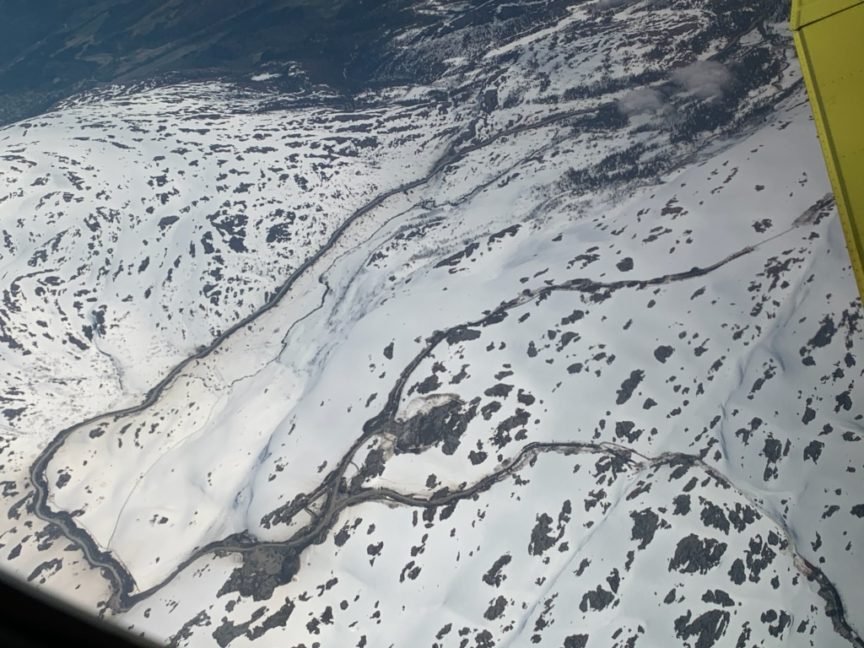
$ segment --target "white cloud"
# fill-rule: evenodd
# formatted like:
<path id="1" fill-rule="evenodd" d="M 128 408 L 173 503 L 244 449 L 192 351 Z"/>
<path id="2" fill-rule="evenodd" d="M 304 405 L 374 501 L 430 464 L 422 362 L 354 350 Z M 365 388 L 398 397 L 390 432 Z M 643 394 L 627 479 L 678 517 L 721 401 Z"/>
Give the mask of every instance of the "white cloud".
<path id="1" fill-rule="evenodd" d="M 672 80 L 684 89 L 698 97 L 705 99 L 721 97 L 733 79 L 731 74 L 723 64 L 713 61 L 698 61 L 674 71 L 672 75 Z"/>
<path id="2" fill-rule="evenodd" d="M 661 93 L 654 89 L 645 87 L 646 88 L 639 88 L 629 92 L 618 101 L 618 108 L 621 113 L 627 116 L 645 113 L 654 113 L 659 112 L 665 105 L 665 101 Z"/>

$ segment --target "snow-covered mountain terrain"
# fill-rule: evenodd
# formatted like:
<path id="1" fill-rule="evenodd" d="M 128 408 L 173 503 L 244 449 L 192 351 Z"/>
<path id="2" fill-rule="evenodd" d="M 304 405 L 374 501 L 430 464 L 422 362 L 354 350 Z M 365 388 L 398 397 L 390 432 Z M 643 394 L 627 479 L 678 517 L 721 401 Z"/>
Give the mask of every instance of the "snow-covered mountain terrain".
<path id="1" fill-rule="evenodd" d="M 445 2 L 419 1 L 376 41 L 375 82 L 351 93 L 323 83 L 298 64 L 215 78 L 156 77 L 76 94 L 45 112 L 0 128 L 0 413 L 2 567 L 134 632 L 171 646 L 443 647 L 864 646 L 864 548 L 862 312 L 785 19 L 786 2 L 718 0 Z"/>

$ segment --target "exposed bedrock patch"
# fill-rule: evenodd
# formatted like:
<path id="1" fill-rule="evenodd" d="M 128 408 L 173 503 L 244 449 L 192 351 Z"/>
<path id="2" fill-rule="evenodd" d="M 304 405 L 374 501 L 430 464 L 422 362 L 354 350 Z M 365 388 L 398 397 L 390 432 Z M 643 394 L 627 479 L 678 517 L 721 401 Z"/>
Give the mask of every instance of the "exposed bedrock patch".
<path id="1" fill-rule="evenodd" d="M 234 592 L 257 601 L 271 599 L 275 588 L 291 581 L 300 569 L 300 557 L 293 549 L 276 546 L 260 546 L 241 554 L 242 565 L 234 570 L 216 595 L 221 596 Z"/>
<path id="2" fill-rule="evenodd" d="M 452 455 L 459 446 L 461 437 L 477 413 L 477 401 L 467 404 L 457 398 L 442 404 L 436 405 L 405 420 L 394 420 L 389 425 L 387 431 L 393 433 L 397 438 L 395 447 L 396 453 L 420 453 L 432 447 L 440 445 L 445 454 Z"/>

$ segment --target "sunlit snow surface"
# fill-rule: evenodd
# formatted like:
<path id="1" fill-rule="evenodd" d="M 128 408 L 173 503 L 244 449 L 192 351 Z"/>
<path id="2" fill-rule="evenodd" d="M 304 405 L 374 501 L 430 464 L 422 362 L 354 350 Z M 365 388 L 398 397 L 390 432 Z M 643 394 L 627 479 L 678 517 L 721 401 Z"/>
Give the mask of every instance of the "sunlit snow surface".
<path id="1" fill-rule="evenodd" d="M 428 3 L 442 24 L 395 34 L 392 60 L 439 61 L 446 71 L 434 83 L 370 93 L 348 103 L 324 89 L 284 96 L 263 72 L 245 86 L 227 81 L 116 89 L 76 98 L 55 111 L 0 130 L 0 235 L 3 239 L 0 339 L 4 521 L 0 527 L 4 566 L 91 610 L 104 609 L 122 625 L 173 645 L 384 646 L 860 646 L 864 525 L 861 383 L 862 313 L 787 31 L 769 3 L 727 13 L 710 2 L 673 10 L 651 3 L 578 4 L 501 42 L 506 17 Z"/>

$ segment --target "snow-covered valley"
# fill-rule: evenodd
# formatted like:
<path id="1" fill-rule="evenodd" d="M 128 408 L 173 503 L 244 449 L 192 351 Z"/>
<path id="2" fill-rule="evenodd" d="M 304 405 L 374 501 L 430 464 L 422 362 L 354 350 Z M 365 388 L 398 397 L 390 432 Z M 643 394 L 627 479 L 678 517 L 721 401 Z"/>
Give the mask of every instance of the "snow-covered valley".
<path id="1" fill-rule="evenodd" d="M 320 85 L 289 93 L 277 76 L 119 86 L 74 97 L 50 112 L 0 129 L 1 359 L 3 501 L 2 566 L 137 633 L 177 646 L 647 646 L 862 646 L 864 547 L 862 314 L 810 114 L 779 2 L 601 2 L 500 4 L 418 2 L 433 21 L 391 35 L 391 65 L 439 70 L 423 82 L 368 91 L 349 100 Z"/>

